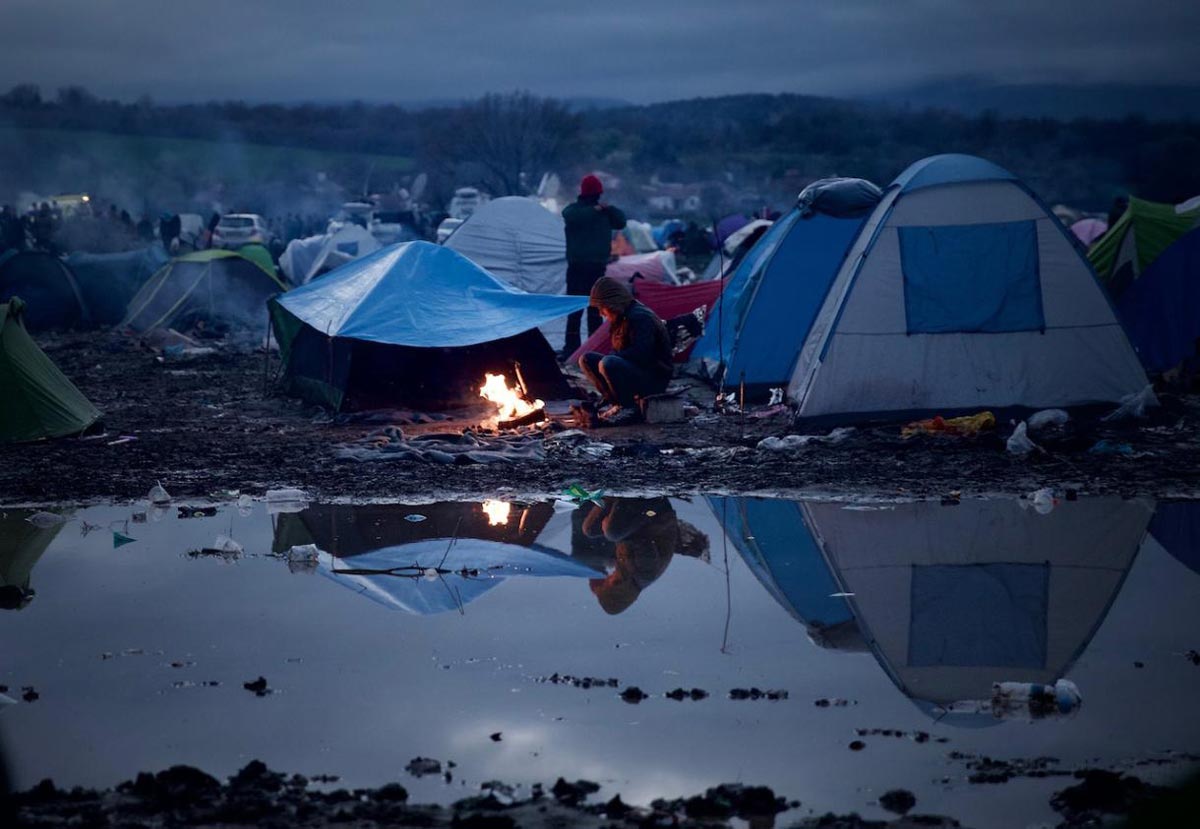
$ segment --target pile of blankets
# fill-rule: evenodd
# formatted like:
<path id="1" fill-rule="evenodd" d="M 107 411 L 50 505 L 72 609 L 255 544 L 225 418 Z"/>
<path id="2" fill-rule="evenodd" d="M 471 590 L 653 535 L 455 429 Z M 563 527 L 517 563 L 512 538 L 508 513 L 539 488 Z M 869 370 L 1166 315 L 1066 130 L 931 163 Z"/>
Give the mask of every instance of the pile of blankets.
<path id="1" fill-rule="evenodd" d="M 512 463 L 527 461 L 541 461 L 545 459 L 545 449 L 541 434 L 522 434 L 483 436 L 467 429 L 461 432 L 424 434 L 408 437 L 398 426 L 388 426 L 371 433 L 359 441 L 338 447 L 334 455 L 340 459 L 364 462 L 383 461 L 411 461 L 458 465 L 473 464 Z"/>

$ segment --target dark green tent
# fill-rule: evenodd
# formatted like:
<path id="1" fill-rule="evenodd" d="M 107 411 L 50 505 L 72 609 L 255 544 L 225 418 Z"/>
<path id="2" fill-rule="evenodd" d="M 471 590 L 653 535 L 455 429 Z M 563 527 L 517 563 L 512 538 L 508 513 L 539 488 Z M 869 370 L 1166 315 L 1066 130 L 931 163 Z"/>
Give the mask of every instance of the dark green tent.
<path id="1" fill-rule="evenodd" d="M 84 431 L 100 417 L 100 413 L 33 341 L 23 325 L 24 301 L 15 297 L 0 306 L 0 388 L 4 392 L 0 399 L 0 443 L 16 443 L 69 435 Z"/>
<path id="2" fill-rule="evenodd" d="M 265 330 L 267 323 L 266 301 L 270 297 L 287 289 L 271 271 L 266 270 L 262 264 L 235 251 L 210 249 L 187 254 L 172 260 L 158 270 L 133 298 L 121 325 L 140 333 L 162 327 L 187 327 L 187 323 L 203 318 L 211 327 L 232 326 Z"/>
<path id="3" fill-rule="evenodd" d="M 137 292 L 170 258 L 157 243 L 138 250 L 109 253 L 71 253 L 65 262 L 73 273 L 91 318 L 94 325 L 114 325 L 123 319 L 129 302 Z"/>

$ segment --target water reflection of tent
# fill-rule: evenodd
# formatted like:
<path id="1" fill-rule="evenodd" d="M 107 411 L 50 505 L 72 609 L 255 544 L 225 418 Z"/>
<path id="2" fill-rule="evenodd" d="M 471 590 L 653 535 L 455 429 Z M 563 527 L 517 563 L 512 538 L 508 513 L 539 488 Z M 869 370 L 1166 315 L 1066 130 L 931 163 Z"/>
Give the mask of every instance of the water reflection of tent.
<path id="1" fill-rule="evenodd" d="M 551 503 L 513 508 L 506 524 L 492 526 L 479 503 L 450 502 L 415 506 L 385 505 L 338 505 L 310 507 L 299 513 L 280 515 L 273 548 L 282 553 L 295 545 L 314 544 L 323 551 L 318 564 L 321 574 L 385 606 L 421 615 L 460 609 L 510 576 L 565 576 L 596 578 L 604 575 L 558 552 L 538 545 L 535 541 L 554 513 Z M 420 574 L 425 567 L 451 572 L 429 579 Z M 425 516 L 423 521 L 406 520 L 413 512 Z"/>
<path id="2" fill-rule="evenodd" d="M 39 528 L 26 520 L 34 510 L 9 510 L 0 514 L 0 609 L 18 609 L 24 606 L 32 593 L 30 587 L 31 571 L 62 528 L 62 524 Z"/>
<path id="3" fill-rule="evenodd" d="M 734 497 L 709 497 L 708 502 L 715 516 L 749 568 L 775 600 L 804 625 L 815 643 L 840 650 L 860 650 L 863 645 L 852 611 L 845 598 L 835 595 L 840 589 L 805 522 L 801 502 L 787 500 Z"/>
<path id="4" fill-rule="evenodd" d="M 1174 557 L 1194 572 L 1200 575 L 1200 501 L 1174 501 L 1159 503 L 1150 526 L 1150 532 L 1154 539 Z"/>
<path id="5" fill-rule="evenodd" d="M 834 503 L 807 503 L 804 516 L 849 601 L 870 649 L 899 688 L 913 700 L 929 708 L 990 697 L 993 681 L 1053 683 L 1068 671 L 1101 624 L 1129 569 L 1149 523 L 1152 508 L 1146 501 L 1096 498 L 1063 504 L 1045 516 L 1009 499 L 964 501 L 952 508 L 929 502 L 896 505 L 890 509 L 863 512 Z"/>
<path id="6" fill-rule="evenodd" d="M 51 329 L 81 327 L 90 323 L 90 316 L 78 283 L 70 267 L 57 257 L 40 251 L 21 251 L 9 250 L 0 254 L 0 303 L 18 295 L 31 305 L 26 321 L 27 330 L 35 332 Z"/>

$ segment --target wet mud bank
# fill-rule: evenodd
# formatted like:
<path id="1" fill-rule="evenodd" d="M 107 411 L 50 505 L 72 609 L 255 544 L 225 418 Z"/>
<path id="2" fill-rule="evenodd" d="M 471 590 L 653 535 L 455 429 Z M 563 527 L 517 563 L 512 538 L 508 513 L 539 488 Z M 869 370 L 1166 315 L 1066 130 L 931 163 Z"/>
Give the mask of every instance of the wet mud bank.
<path id="1" fill-rule="evenodd" d="M 600 429 L 558 440 L 553 432 L 531 434 L 526 442 L 538 458 L 495 463 L 459 459 L 446 463 L 402 459 L 400 453 L 370 452 L 379 437 L 459 432 L 470 423 L 388 423 L 386 418 L 338 418 L 279 394 L 268 381 L 262 355 L 217 353 L 190 360 L 162 358 L 115 334 L 62 338 L 46 341 L 45 350 L 104 413 L 104 435 L 0 448 L 0 503 L 142 498 L 157 480 L 174 495 L 192 498 L 234 489 L 254 494 L 279 486 L 303 487 L 312 497 L 362 499 L 497 492 L 556 492 L 573 483 L 614 492 L 779 491 L 853 493 L 894 497 L 989 493 L 1025 493 L 1046 486 L 1125 495 L 1186 496 L 1200 491 L 1200 396 L 1163 396 L 1163 407 L 1147 420 L 1118 424 L 1074 422 L 1038 439 L 1043 450 L 1018 458 L 1004 449 L 1010 425 L 970 438 L 927 435 L 902 439 L 899 424 L 857 429 L 835 444 L 818 442 L 777 452 L 757 447 L 763 438 L 804 432 L 789 424 L 786 412 L 767 416 L 701 416 L 680 424 Z"/>

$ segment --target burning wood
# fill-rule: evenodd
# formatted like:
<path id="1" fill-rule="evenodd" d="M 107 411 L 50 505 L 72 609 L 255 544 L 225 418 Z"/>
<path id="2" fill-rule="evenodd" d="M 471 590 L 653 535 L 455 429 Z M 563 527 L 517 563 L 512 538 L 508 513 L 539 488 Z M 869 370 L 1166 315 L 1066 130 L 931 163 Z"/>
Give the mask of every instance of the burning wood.
<path id="1" fill-rule="evenodd" d="M 498 409 L 493 420 L 497 428 L 514 428 L 518 426 L 537 423 L 545 419 L 544 404 L 543 400 L 528 401 L 516 390 L 509 387 L 503 375 L 490 373 L 485 376 L 485 383 L 480 388 L 480 396 L 492 402 Z"/>

